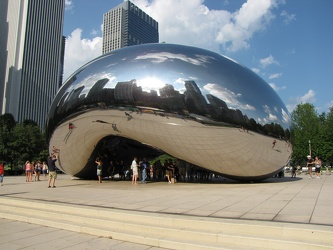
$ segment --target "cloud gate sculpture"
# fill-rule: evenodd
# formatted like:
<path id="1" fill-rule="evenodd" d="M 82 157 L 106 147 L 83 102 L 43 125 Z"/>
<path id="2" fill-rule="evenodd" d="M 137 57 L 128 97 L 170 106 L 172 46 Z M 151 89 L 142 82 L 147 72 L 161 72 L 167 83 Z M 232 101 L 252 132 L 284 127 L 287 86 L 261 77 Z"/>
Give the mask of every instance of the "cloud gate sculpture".
<path id="1" fill-rule="evenodd" d="M 47 120 L 47 136 L 49 143 L 49 151 L 59 151 L 58 167 L 66 173 L 81 178 L 96 178 L 95 158 L 100 155 L 105 162 L 104 169 L 110 160 L 123 160 L 128 167 L 134 156 L 151 158 L 164 153 L 209 171 L 220 174 L 228 178 L 243 181 L 251 181 L 267 179 L 279 171 L 287 163 L 292 151 L 288 138 L 290 120 L 288 112 L 284 104 L 275 92 L 263 79 L 247 68 L 228 58 L 207 50 L 186 46 L 170 44 L 147 44 L 123 48 L 101 56 L 83 66 L 70 76 L 61 88 L 53 101 Z"/>

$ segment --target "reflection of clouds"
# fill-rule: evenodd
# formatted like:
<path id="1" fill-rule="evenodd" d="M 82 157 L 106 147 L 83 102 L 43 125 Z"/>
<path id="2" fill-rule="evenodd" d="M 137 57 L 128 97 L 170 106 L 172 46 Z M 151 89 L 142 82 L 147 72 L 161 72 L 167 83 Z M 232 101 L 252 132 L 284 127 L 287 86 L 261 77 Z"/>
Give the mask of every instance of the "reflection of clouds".
<path id="1" fill-rule="evenodd" d="M 203 87 L 206 91 L 207 91 L 212 95 L 224 101 L 228 106 L 229 107 L 235 108 L 243 110 L 255 110 L 255 107 L 254 107 L 249 104 L 243 104 L 239 102 L 238 98 L 240 98 L 242 94 L 238 93 L 235 93 L 217 84 L 211 83 L 207 84 Z"/>
<path id="2" fill-rule="evenodd" d="M 205 66 L 211 59 L 215 59 L 213 57 L 202 55 L 195 55 L 195 58 L 192 58 L 184 54 L 178 54 L 166 52 L 159 52 L 154 53 L 148 53 L 144 55 L 137 56 L 134 60 L 145 60 L 149 59 L 153 63 L 162 63 L 168 61 L 180 60 L 191 64 L 196 65 Z"/>
<path id="3" fill-rule="evenodd" d="M 119 64 L 117 63 L 111 63 L 107 65 L 106 68 L 111 68 Z"/>
<path id="4" fill-rule="evenodd" d="M 263 122 L 266 123 L 276 122 L 280 120 L 278 118 L 277 116 L 273 114 L 275 110 L 275 113 L 277 113 L 276 109 L 274 107 L 272 112 L 272 109 L 267 105 L 263 105 L 262 107 L 264 111 L 267 115 L 267 116 L 263 118 Z"/>
<path id="5" fill-rule="evenodd" d="M 276 106 L 275 105 L 274 109 L 277 114 L 278 112 L 278 107 Z"/>
<path id="6" fill-rule="evenodd" d="M 272 113 L 271 112 L 271 110 L 269 106 L 267 105 L 263 105 L 264 112 L 268 114 Z"/>
<path id="7" fill-rule="evenodd" d="M 174 81 L 179 84 L 186 85 L 184 84 L 187 79 L 183 78 L 179 78 Z"/>
<path id="8" fill-rule="evenodd" d="M 283 109 L 281 109 L 283 122 L 286 124 L 290 124 L 290 116 L 289 116 L 288 112 Z"/>
<path id="9" fill-rule="evenodd" d="M 152 90 L 158 91 L 156 92 L 159 93 L 159 89 L 163 88 L 165 85 L 165 83 L 158 78 L 152 77 L 144 77 L 146 78 L 138 79 L 136 80 L 137 86 L 142 88 L 143 91 L 149 92 Z"/>
<path id="10" fill-rule="evenodd" d="M 108 88 L 114 88 L 116 83 L 116 77 L 109 73 L 95 73 L 97 74 L 93 74 L 89 75 L 78 83 L 79 84 L 70 85 L 68 89 L 67 88 L 67 92 L 70 92 L 75 89 L 78 89 L 83 86 L 84 88 L 80 95 L 87 94 L 90 90 L 95 84 L 96 82 L 102 79 L 108 79 L 109 81 L 106 86 L 108 86 Z"/>
<path id="11" fill-rule="evenodd" d="M 278 117 L 277 116 L 272 114 L 268 114 L 268 117 L 267 117 L 263 119 L 265 123 L 275 122 L 279 121 Z"/>
<path id="12" fill-rule="evenodd" d="M 265 123 L 272 122 L 280 122 L 280 121 L 279 117 L 278 119 L 279 111 L 278 107 L 275 106 L 273 109 L 273 113 L 272 110 L 268 105 L 264 105 L 262 106 L 264 111 L 267 115 L 263 120 Z M 283 109 L 281 109 L 282 122 L 285 124 L 289 124 L 290 122 L 290 118 L 288 113 Z"/>

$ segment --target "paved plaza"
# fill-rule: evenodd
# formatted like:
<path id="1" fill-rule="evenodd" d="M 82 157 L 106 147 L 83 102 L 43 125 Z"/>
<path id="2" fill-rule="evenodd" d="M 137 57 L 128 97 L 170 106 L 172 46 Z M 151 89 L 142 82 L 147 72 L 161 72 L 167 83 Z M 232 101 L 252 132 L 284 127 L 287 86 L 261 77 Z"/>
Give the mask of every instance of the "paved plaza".
<path id="1" fill-rule="evenodd" d="M 225 179 L 220 179 L 202 183 L 197 182 L 169 184 L 165 182 L 149 182 L 145 184 L 132 185 L 130 181 L 104 180 L 100 185 L 97 180 L 84 180 L 72 179 L 69 175 L 59 174 L 56 183 L 56 188 L 47 188 L 47 181 L 43 180 L 36 182 L 25 182 L 25 176 L 4 176 L 4 186 L 0 186 L 0 199 L 9 198 L 84 206 L 102 208 L 112 208 L 129 211 L 136 211 L 151 212 L 161 214 L 174 214 L 186 216 L 198 216 L 202 217 L 279 222 L 287 222 L 300 224 L 333 225 L 333 201 L 332 197 L 333 187 L 333 175 L 328 175 L 324 173 L 321 179 L 309 179 L 307 175 L 303 174 L 291 179 L 289 174 L 282 178 L 273 178 L 257 183 L 241 183 Z M 51 245 L 56 249 L 157 249 L 152 247 L 82 234 L 4 219 L 0 219 L 0 239 L 5 249 L 41 249 Z M 65 241 L 69 244 L 57 248 L 57 241 L 61 242 Z M 22 248 L 18 248 L 18 239 Z"/>

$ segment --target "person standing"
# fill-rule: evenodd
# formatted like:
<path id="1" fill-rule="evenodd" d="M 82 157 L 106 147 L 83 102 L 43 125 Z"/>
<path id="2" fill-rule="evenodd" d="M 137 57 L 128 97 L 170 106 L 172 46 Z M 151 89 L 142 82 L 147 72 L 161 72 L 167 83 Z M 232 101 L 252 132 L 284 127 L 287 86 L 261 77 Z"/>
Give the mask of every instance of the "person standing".
<path id="1" fill-rule="evenodd" d="M 26 180 L 26 182 L 30 182 L 30 178 L 32 173 L 31 172 L 31 165 L 30 161 L 26 161 L 25 166 Z"/>
<path id="2" fill-rule="evenodd" d="M 297 168 L 295 164 L 291 163 L 292 167 L 291 165 L 292 171 L 292 173 L 291 178 L 296 178 L 296 172 Z"/>
<path id="3" fill-rule="evenodd" d="M 58 154 L 54 153 L 53 153 L 49 156 L 48 161 L 49 178 L 48 183 L 48 188 L 51 188 L 51 180 L 52 182 L 52 188 L 55 188 L 55 181 L 57 177 L 56 167 L 55 163 L 58 159 Z"/>
<path id="4" fill-rule="evenodd" d="M 137 157 L 134 157 L 134 158 L 131 165 L 132 175 L 132 184 L 135 184 L 136 186 L 137 182 L 138 172 L 138 168 Z"/>
<path id="5" fill-rule="evenodd" d="M 307 159 L 307 164 L 309 176 L 309 179 L 312 179 L 312 169 L 314 162 L 310 154 L 309 156 L 308 154 Z"/>
<path id="6" fill-rule="evenodd" d="M 321 167 L 322 163 L 319 157 L 317 155 L 315 158 L 315 164 L 314 162 L 315 166 L 315 170 L 317 178 L 318 179 L 322 178 L 321 177 Z"/>
<path id="7" fill-rule="evenodd" d="M 2 161 L 0 164 L 0 185 L 3 186 L 4 171 L 4 165 Z"/>
<path id="8" fill-rule="evenodd" d="M 166 168 L 166 174 L 168 181 L 169 184 L 173 184 L 172 182 L 172 178 L 174 178 L 174 167 L 171 160 L 169 160 L 165 162 Z"/>
<path id="9" fill-rule="evenodd" d="M 115 166 L 112 160 L 110 160 L 110 164 L 108 170 L 109 177 L 112 179 L 114 179 L 115 171 Z"/>
<path id="10" fill-rule="evenodd" d="M 48 167 L 45 161 L 43 161 L 42 166 L 42 171 L 44 176 L 44 180 L 46 180 L 46 176 L 48 172 Z"/>
<path id="11" fill-rule="evenodd" d="M 145 157 L 140 165 L 142 173 L 142 178 L 141 182 L 142 184 L 146 184 L 147 174 L 147 169 L 149 165 L 148 164 L 147 159 L 146 161 Z"/>
<path id="12" fill-rule="evenodd" d="M 40 174 L 42 170 L 41 162 L 39 161 L 38 160 L 35 166 L 35 181 L 40 181 Z"/>
<path id="13" fill-rule="evenodd" d="M 125 166 L 123 160 L 120 160 L 118 167 L 119 165 L 119 179 L 122 180 L 124 179 L 125 181 Z"/>
<path id="14" fill-rule="evenodd" d="M 97 175 L 99 183 L 102 183 L 102 161 L 98 156 L 95 161 L 95 162 L 97 165 Z"/>

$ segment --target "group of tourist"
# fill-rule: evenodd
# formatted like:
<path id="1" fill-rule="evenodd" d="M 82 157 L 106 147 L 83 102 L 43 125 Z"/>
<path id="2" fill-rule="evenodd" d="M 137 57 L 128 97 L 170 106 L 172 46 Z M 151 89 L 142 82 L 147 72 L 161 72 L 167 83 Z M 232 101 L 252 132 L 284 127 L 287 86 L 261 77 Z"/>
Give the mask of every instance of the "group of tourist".
<path id="1" fill-rule="evenodd" d="M 307 158 L 307 164 L 309 176 L 309 179 L 311 179 L 313 178 L 312 173 L 312 169 L 313 165 L 315 168 L 315 172 L 318 180 L 319 179 L 321 178 L 321 170 L 322 162 L 318 155 L 316 156 L 314 160 L 312 159 L 311 155 L 308 155 Z"/>
<path id="2" fill-rule="evenodd" d="M 48 176 L 48 186 L 50 189 L 51 185 L 51 180 L 52 182 L 52 187 L 55 188 L 55 180 L 57 176 L 55 163 L 58 158 L 58 154 L 52 153 L 48 158 L 48 163 L 39 161 L 35 162 L 27 160 L 24 165 L 25 168 L 26 182 L 41 181 L 41 175 L 43 175 L 45 181 L 46 179 L 47 181 L 47 174 Z"/>
<path id="3" fill-rule="evenodd" d="M 171 184 L 181 181 L 204 181 L 218 176 L 217 174 L 203 169 L 181 160 L 167 160 L 163 163 L 159 160 L 153 163 L 149 163 L 146 158 L 134 157 L 128 168 L 125 165 L 123 160 L 118 161 L 114 160 L 107 161 L 102 159 L 101 157 L 97 157 L 95 161 L 97 167 L 96 171 L 99 183 L 102 183 L 102 178 L 104 177 L 115 178 L 118 174 L 119 180 L 132 180 L 132 184 L 136 185 L 139 179 L 142 184 L 146 184 L 149 181 L 165 181 Z"/>
<path id="4" fill-rule="evenodd" d="M 316 176 L 317 179 L 321 179 L 321 173 L 322 161 L 319 156 L 316 156 L 314 160 L 311 155 L 309 155 L 307 156 L 306 165 L 307 171 L 309 175 L 309 179 L 313 179 L 313 176 L 312 171 L 314 166 L 314 169 Z M 299 164 L 298 166 L 295 164 L 291 164 L 291 178 L 296 178 L 296 174 L 298 170 L 299 172 L 302 168 Z M 327 170 L 328 172 L 328 169 Z"/>
<path id="5" fill-rule="evenodd" d="M 25 170 L 26 178 L 26 182 L 33 182 L 33 178 L 35 182 L 36 181 L 40 181 L 40 179 L 41 173 L 44 177 L 44 180 L 46 180 L 46 178 L 48 171 L 48 166 L 44 160 L 41 164 L 41 161 L 34 162 L 32 161 L 26 161 L 25 164 Z"/>

